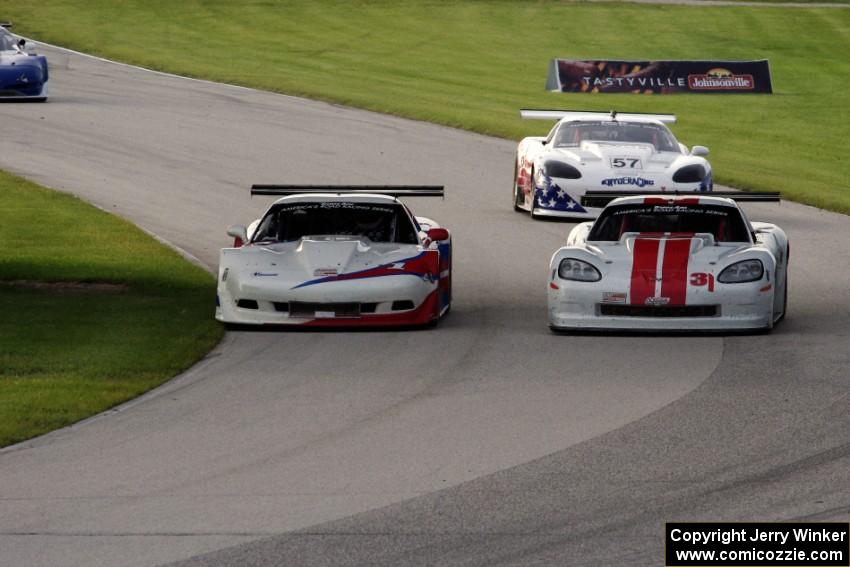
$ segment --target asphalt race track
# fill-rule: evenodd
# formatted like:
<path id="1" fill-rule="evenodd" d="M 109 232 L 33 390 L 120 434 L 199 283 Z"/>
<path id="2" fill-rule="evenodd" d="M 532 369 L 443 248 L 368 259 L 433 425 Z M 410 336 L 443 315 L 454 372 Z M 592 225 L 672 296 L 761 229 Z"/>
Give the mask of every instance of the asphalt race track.
<path id="1" fill-rule="evenodd" d="M 434 330 L 399 332 L 230 332 L 219 347 L 191 371 L 141 399 L 65 430 L 0 451 L 0 566 L 189 565 L 658 565 L 662 563 L 664 520 L 850 520 L 850 218 L 790 203 L 747 206 L 751 219 L 778 222 L 791 236 L 790 313 L 772 334 L 725 337 L 551 335 L 545 320 L 547 259 L 565 238 L 571 224 L 532 221 L 509 206 L 513 143 L 422 123 L 262 92 L 168 76 L 47 49 L 51 64 L 51 100 L 46 104 L 0 104 L 0 166 L 113 211 L 189 252 L 213 269 L 219 248 L 229 243 L 225 227 L 255 219 L 272 199 L 248 197 L 250 183 L 445 183 L 447 199 L 410 199 L 414 212 L 436 218 L 454 232 L 454 310 Z"/>

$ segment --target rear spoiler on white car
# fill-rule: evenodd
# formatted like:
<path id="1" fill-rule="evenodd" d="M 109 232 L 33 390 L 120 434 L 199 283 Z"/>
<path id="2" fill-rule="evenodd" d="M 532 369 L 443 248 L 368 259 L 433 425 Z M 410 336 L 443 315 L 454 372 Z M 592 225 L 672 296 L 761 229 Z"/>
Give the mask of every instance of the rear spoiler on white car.
<path id="1" fill-rule="evenodd" d="M 587 118 L 603 120 L 608 119 L 612 120 L 623 119 L 650 119 L 657 120 L 663 123 L 676 123 L 676 116 L 672 114 L 630 113 L 620 113 L 616 111 L 605 112 L 591 111 L 567 110 L 527 109 L 521 109 L 520 114 L 523 119 L 558 120 L 565 118 Z"/>
<path id="2" fill-rule="evenodd" d="M 637 196 L 654 197 L 722 197 L 745 202 L 777 202 L 781 201 L 779 192 L 750 192 L 728 191 L 694 192 L 674 191 L 588 191 L 581 198 L 581 205 L 592 207 L 605 207 L 612 200 L 623 197 L 633 197 Z"/>
<path id="3" fill-rule="evenodd" d="M 0 27 L 8 29 L 12 28 L 12 23 L 10 22 L 0 22 Z"/>
<path id="4" fill-rule="evenodd" d="M 251 188 L 251 195 L 263 195 L 284 196 L 305 194 L 332 193 L 338 194 L 347 193 L 360 193 L 386 195 L 394 197 L 439 197 L 444 198 L 444 186 L 414 185 L 298 185 L 254 184 Z"/>

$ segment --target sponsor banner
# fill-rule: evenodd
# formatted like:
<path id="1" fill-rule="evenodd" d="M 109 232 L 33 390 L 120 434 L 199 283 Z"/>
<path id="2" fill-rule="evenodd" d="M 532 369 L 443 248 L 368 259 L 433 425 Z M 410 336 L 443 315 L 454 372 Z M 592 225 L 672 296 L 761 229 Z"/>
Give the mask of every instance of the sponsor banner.
<path id="1" fill-rule="evenodd" d="M 733 566 L 738 567 L 796 566 L 800 567 L 817 566 L 850 566 L 850 523 L 808 522 L 736 522 L 732 523 L 667 523 L 665 527 L 665 567 Z"/>
<path id="2" fill-rule="evenodd" d="M 645 61 L 552 59 L 547 84 L 547 90 L 565 92 L 668 94 L 673 93 L 728 93 L 732 94 L 773 93 L 768 60 L 750 61 Z"/>

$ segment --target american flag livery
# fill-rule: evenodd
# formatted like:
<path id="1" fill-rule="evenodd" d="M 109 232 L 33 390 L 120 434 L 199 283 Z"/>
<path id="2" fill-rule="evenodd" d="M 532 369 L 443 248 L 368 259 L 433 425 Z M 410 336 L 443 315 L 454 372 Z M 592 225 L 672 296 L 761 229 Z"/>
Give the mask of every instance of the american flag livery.
<path id="1" fill-rule="evenodd" d="M 544 187 L 535 187 L 535 198 L 537 206 L 543 209 L 558 211 L 581 213 L 587 213 L 586 209 L 579 204 L 564 188 L 560 187 L 557 183 L 553 183 L 550 177 L 544 175 Z"/>
<path id="2" fill-rule="evenodd" d="M 673 115 L 651 115 L 540 110 L 526 111 L 521 112 L 524 118 L 558 120 L 547 136 L 532 136 L 522 139 L 517 147 L 512 188 L 514 210 L 529 212 L 532 217 L 596 218 L 602 209 L 590 204 L 584 204 L 582 198 L 586 192 L 611 191 L 634 189 L 707 193 L 713 190 L 712 166 L 705 158 L 709 153 L 707 148 L 698 145 L 689 149 L 677 141 L 666 124 L 676 121 Z"/>

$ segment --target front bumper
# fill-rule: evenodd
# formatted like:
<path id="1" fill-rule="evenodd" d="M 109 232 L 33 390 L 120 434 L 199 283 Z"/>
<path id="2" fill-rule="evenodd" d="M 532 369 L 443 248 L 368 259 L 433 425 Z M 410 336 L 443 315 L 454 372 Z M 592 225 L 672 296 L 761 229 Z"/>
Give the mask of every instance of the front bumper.
<path id="1" fill-rule="evenodd" d="M 47 99 L 48 95 L 48 90 L 47 83 L 42 83 L 44 84 L 22 87 L 16 87 L 0 88 L 0 102 L 6 101 L 11 102 L 26 101 L 30 100 L 39 101 L 43 101 Z"/>
<path id="2" fill-rule="evenodd" d="M 219 283 L 215 316 L 217 320 L 225 323 L 251 325 L 290 325 L 344 327 L 425 325 L 439 317 L 437 283 L 408 275 L 401 275 L 354 280 L 329 282 L 296 289 L 276 286 L 271 282 L 256 283 L 251 281 L 241 284 L 234 280 Z M 316 306 L 313 315 L 297 312 L 293 304 Z M 339 309 L 342 303 L 347 309 Z"/>
<path id="3" fill-rule="evenodd" d="M 600 192 L 608 191 L 619 192 L 625 189 L 630 190 L 639 190 L 644 187 L 622 186 L 608 186 L 597 183 L 590 183 L 582 179 L 576 180 L 557 178 L 552 178 L 546 186 L 534 186 L 534 207 L 533 211 L 535 217 L 553 217 L 590 220 L 597 218 L 603 209 L 596 207 L 587 207 L 581 204 L 582 197 L 589 191 Z M 645 187 L 647 191 L 653 191 L 664 190 L 672 193 L 681 192 L 708 193 L 701 183 L 687 183 L 679 184 L 671 182 L 663 183 L 659 182 Z"/>
<path id="4" fill-rule="evenodd" d="M 773 324 L 773 286 L 764 291 L 765 281 L 724 285 L 711 297 L 689 302 L 687 307 L 705 306 L 707 312 L 714 305 L 716 314 L 709 316 L 679 316 L 682 310 L 659 307 L 654 316 L 602 315 L 603 292 L 597 283 L 574 282 L 559 280 L 556 283 L 560 289 L 549 288 L 548 307 L 549 324 L 555 330 L 605 330 L 654 331 L 737 331 L 771 329 Z M 673 312 L 677 316 L 659 316 Z M 648 306 L 638 306 L 644 309 Z"/>
<path id="5" fill-rule="evenodd" d="M 534 217 L 541 217 L 564 218 L 570 219 L 589 220 L 597 219 L 602 210 L 601 208 L 587 207 L 583 207 L 583 211 L 577 211 L 543 207 L 538 204 L 534 209 Z"/>

